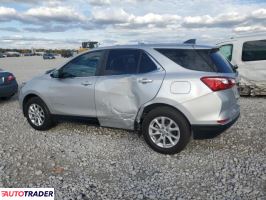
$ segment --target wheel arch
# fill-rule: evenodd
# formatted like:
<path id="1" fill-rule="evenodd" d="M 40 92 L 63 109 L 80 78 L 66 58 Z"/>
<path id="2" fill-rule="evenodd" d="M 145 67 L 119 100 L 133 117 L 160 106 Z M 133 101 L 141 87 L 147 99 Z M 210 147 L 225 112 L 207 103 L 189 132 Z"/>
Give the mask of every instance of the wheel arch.
<path id="1" fill-rule="evenodd" d="M 22 104 L 23 113 L 25 117 L 26 113 L 25 106 L 28 101 L 32 98 L 37 97 L 41 99 L 43 101 L 41 97 L 39 95 L 32 93 L 27 94 L 23 99 Z"/>
<path id="2" fill-rule="evenodd" d="M 155 103 L 151 103 L 141 108 L 139 111 L 136 119 L 135 128 L 141 127 L 141 125 L 145 116 L 148 113 L 152 110 L 159 107 L 168 107 L 172 109 L 173 109 L 179 113 L 185 118 L 191 128 L 192 121 L 191 117 L 185 109 L 180 106 L 180 107 L 175 106 L 172 104 L 167 103 L 163 102 L 153 102 Z"/>

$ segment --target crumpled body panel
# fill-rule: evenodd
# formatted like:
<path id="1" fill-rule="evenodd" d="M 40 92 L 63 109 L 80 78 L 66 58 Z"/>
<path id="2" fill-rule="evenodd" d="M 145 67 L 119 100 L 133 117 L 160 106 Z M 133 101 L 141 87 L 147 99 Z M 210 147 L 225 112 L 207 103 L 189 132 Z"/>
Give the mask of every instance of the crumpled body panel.
<path id="1" fill-rule="evenodd" d="M 97 114 L 101 126 L 113 127 L 134 130 L 134 123 L 138 112 L 141 106 L 155 97 L 161 86 L 164 77 L 165 71 L 160 70 L 153 72 L 144 74 L 134 75 L 121 75 L 105 76 L 99 77 L 96 83 L 95 88 L 95 98 Z M 147 83 L 142 83 L 139 81 L 143 79 L 148 79 L 153 82 Z"/>

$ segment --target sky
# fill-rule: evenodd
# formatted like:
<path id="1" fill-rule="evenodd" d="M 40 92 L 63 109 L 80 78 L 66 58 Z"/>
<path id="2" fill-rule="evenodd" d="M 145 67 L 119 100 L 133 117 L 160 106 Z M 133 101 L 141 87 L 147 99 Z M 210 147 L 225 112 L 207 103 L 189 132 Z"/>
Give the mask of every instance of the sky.
<path id="1" fill-rule="evenodd" d="M 179 43 L 192 38 L 196 38 L 199 44 L 214 44 L 224 39 L 237 35 L 250 34 L 260 32 L 266 32 L 266 0 L 74 0 L 0 0 L 0 48 L 47 48 L 51 49 L 60 48 L 71 48 L 78 49 L 81 45 L 81 41 L 99 41 L 102 46 L 121 44 L 154 43 Z"/>

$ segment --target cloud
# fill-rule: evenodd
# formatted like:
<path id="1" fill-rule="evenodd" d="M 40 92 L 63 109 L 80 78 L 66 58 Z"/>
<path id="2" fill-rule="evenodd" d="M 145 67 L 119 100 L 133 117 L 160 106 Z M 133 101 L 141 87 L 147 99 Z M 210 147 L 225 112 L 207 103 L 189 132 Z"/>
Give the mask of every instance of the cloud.
<path id="1" fill-rule="evenodd" d="M 17 11 L 13 8 L 3 7 L 1 5 L 0 10 L 0 21 L 2 21 L 3 22 L 17 19 L 17 15 L 18 15 Z"/>
<path id="2" fill-rule="evenodd" d="M 92 14 L 92 19 L 97 23 L 108 24 L 125 23 L 129 21 L 133 16 L 125 12 L 124 9 L 120 8 L 118 9 L 108 8 L 103 10 L 102 8 L 95 8 L 97 9 L 93 9 Z"/>
<path id="3" fill-rule="evenodd" d="M 82 14 L 81 14 L 73 9 L 68 7 L 56 6 L 58 7 L 43 7 L 31 8 L 26 11 L 21 13 L 17 12 L 14 8 L 4 7 L 0 7 L 0 22 L 6 22 L 14 20 L 19 21 L 23 23 L 30 24 L 40 24 L 63 23 L 63 24 L 68 23 L 74 23 L 83 22 L 88 18 Z"/>
<path id="4" fill-rule="evenodd" d="M 237 33 L 246 32 L 257 32 L 266 31 L 266 26 L 256 25 L 254 26 L 242 26 L 234 28 L 233 31 Z"/>
<path id="5" fill-rule="evenodd" d="M 36 3 L 39 1 L 37 0 L 26 0 L 20 1 L 22 0 L 0 0 L 0 3 L 13 3 L 11 2 L 18 3 Z"/>
<path id="6" fill-rule="evenodd" d="M 17 28 L 13 27 L 3 27 L 5 28 L 0 28 L 1 31 L 16 32 L 21 32 L 21 30 Z"/>
<path id="7" fill-rule="evenodd" d="M 44 2 L 39 0 L 22 0 L 24 1 L 20 0 L 0 0 L 0 3 L 14 3 L 18 4 L 16 3 L 25 4 L 33 4 L 48 3 L 53 3 L 51 4 L 62 2 L 65 0 L 45 0 Z"/>
<path id="8" fill-rule="evenodd" d="M 41 33 L 37 35 L 44 35 L 50 38 L 49 46 L 61 45 L 53 38 L 84 38 L 87 40 L 92 38 L 108 44 L 126 43 L 130 41 L 176 42 L 191 38 L 200 38 L 201 41 L 215 41 L 218 38 L 233 36 L 233 33 L 266 31 L 266 1 L 258 3 L 258 1 L 241 1 L 240 0 L 193 0 L 193 1 L 166 0 L 0 0 L 0 38 L 10 31 L 10 34 L 17 32 L 26 36 L 34 35 L 36 32 Z M 30 41 L 25 40 L 13 40 L 20 45 L 24 44 L 25 46 L 29 44 L 30 46 L 43 44 L 41 41 L 35 41 L 34 44 L 30 45 Z"/>
<path id="9" fill-rule="evenodd" d="M 210 27 L 231 27 L 238 24 L 243 23 L 246 18 L 246 17 L 236 12 L 232 12 L 234 13 L 230 13 L 220 14 L 214 17 L 210 16 L 211 15 L 195 16 L 189 16 L 184 18 L 183 26 L 186 27 L 191 28 Z"/>
<path id="10" fill-rule="evenodd" d="M 177 24 L 181 18 L 180 16 L 176 15 L 171 15 L 167 14 L 161 15 L 159 14 L 149 13 L 143 16 L 135 16 L 132 20 L 131 22 L 134 24 L 149 25 L 162 26 L 166 26 L 170 24 Z"/>
<path id="11" fill-rule="evenodd" d="M 258 19 L 266 19 L 266 9 L 259 9 L 254 11 L 251 13 L 251 16 Z"/>
<path id="12" fill-rule="evenodd" d="M 29 32 L 39 32 L 43 33 L 60 32 L 64 32 L 71 29 L 76 28 L 76 26 L 70 25 L 64 26 L 66 25 L 42 25 L 44 26 L 34 27 L 26 27 L 22 29 Z"/>
<path id="13" fill-rule="evenodd" d="M 218 15 L 213 17 L 208 15 L 200 16 L 189 17 L 185 17 L 182 26 L 188 28 L 197 28 L 195 29 L 204 28 L 224 28 L 232 29 L 233 34 L 234 33 L 241 33 L 245 32 L 246 33 L 257 32 L 266 31 L 266 9 L 261 8 L 263 9 L 257 9 L 251 12 L 243 14 L 237 12 L 221 14 Z"/>
<path id="14" fill-rule="evenodd" d="M 19 13 L 14 8 L 0 7 L 0 21 L 4 22 L 12 20 L 15 20 L 40 26 L 43 24 L 52 24 L 51 28 L 47 28 L 53 32 L 57 32 L 61 30 L 67 30 L 67 25 L 74 24 L 76 26 L 69 26 L 69 29 L 75 28 L 79 28 L 87 30 L 90 29 L 101 29 L 108 26 L 125 29 L 138 28 L 156 28 L 171 27 L 172 29 L 176 29 L 182 27 L 189 29 L 192 28 L 231 28 L 233 29 L 239 26 L 256 25 L 259 23 L 265 25 L 266 13 L 266 9 L 258 9 L 249 13 L 243 14 L 239 12 L 235 12 L 221 13 L 215 16 L 208 15 L 190 16 L 181 16 L 174 14 L 161 14 L 150 12 L 143 15 L 137 15 L 128 12 L 122 8 L 107 7 L 103 8 L 96 7 L 91 10 L 91 15 L 85 15 L 81 12 L 79 12 L 73 8 L 65 6 L 47 7 L 49 6 L 41 6 L 39 7 L 35 7 Z M 94 0 L 90 3 L 108 4 L 112 0 L 104 0 L 94 1 Z M 38 31 L 44 30 L 44 28 L 35 27 L 37 28 L 27 28 L 27 30 Z M 60 27 L 57 23 L 62 24 Z M 131 2 L 139 1 L 135 0 Z"/>
<path id="15" fill-rule="evenodd" d="M 70 22 L 85 21 L 86 19 L 87 18 L 83 15 L 74 10 L 74 9 L 66 7 L 59 6 L 57 7 L 44 7 L 32 8 L 26 11 L 23 16 L 24 18 L 25 19 L 34 21 L 38 20 L 44 22 L 51 22 L 49 21 L 56 22 L 64 23 L 66 22 Z"/>
<path id="16" fill-rule="evenodd" d="M 39 40 L 44 41 L 51 41 L 51 39 L 45 38 L 31 37 L 27 37 L 20 35 L 13 35 L 9 36 L 5 36 L 1 37 L 1 40 L 17 41 L 41 41 Z"/>
<path id="17" fill-rule="evenodd" d="M 109 45 L 119 44 L 120 43 L 116 40 L 109 39 L 106 39 L 102 40 L 100 44 Z"/>
<path id="18" fill-rule="evenodd" d="M 89 3 L 94 6 L 101 6 L 110 5 L 111 3 L 111 1 L 109 0 L 89 0 Z"/>
<path id="19" fill-rule="evenodd" d="M 14 35 L 12 36 L 4 36 L 0 38 L 0 45 L 8 45 L 8 48 L 25 48 L 25 46 L 32 47 L 44 48 L 48 46 L 51 47 L 56 47 L 61 48 L 59 47 L 66 48 L 71 48 L 71 46 L 77 46 L 81 44 L 81 42 L 80 40 L 70 39 L 52 39 L 44 37 L 27 37 L 20 35 Z"/>
<path id="20" fill-rule="evenodd" d="M 148 2 L 157 1 L 155 0 L 122 0 L 124 1 L 118 0 L 89 0 L 87 1 L 91 4 L 90 5 L 94 6 L 98 6 L 100 7 L 114 5 L 119 5 L 123 3 L 130 4 L 134 4 Z"/>
<path id="21" fill-rule="evenodd" d="M 163 14 L 162 15 L 153 13 L 148 13 L 142 16 L 136 16 L 132 14 L 127 13 L 124 9 L 120 8 L 116 8 L 116 9 L 113 8 L 99 9 L 98 8 L 93 10 L 92 15 L 92 19 L 96 24 L 99 23 L 99 24 L 117 26 L 123 28 L 145 27 L 164 27 L 168 25 L 175 24 L 177 24 L 181 18 L 181 17 L 177 15 Z"/>

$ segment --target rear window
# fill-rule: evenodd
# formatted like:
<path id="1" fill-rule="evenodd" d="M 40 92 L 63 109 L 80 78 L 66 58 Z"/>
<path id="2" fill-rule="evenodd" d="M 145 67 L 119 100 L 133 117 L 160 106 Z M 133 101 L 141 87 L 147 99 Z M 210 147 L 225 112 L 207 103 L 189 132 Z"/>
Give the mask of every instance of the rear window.
<path id="1" fill-rule="evenodd" d="M 256 41 L 252 41 L 246 42 L 243 44 L 242 61 L 253 61 L 266 60 L 266 40 L 260 40 Z"/>
<path id="2" fill-rule="evenodd" d="M 199 71 L 209 72 L 228 73 L 233 73 L 232 65 L 231 65 L 229 61 L 224 58 L 219 52 L 219 49 L 206 49 L 208 50 L 202 49 L 195 49 L 197 50 L 191 49 L 156 49 L 156 50 L 176 63 L 181 66 L 187 69 Z"/>

